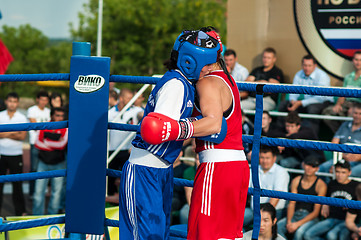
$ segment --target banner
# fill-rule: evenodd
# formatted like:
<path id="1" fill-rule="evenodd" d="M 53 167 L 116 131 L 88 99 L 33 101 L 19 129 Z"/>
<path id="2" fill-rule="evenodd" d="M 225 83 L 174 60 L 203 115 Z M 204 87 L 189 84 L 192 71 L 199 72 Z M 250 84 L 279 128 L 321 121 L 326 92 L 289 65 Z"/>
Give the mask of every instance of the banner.
<path id="1" fill-rule="evenodd" d="M 345 1 L 335 0 L 294 0 L 294 12 L 297 30 L 301 40 L 307 51 L 315 57 L 320 66 L 324 68 L 329 73 L 337 78 L 342 79 L 347 74 L 353 71 L 352 58 L 354 53 L 361 50 L 361 21 L 360 0 L 349 0 Z"/>
<path id="2" fill-rule="evenodd" d="M 65 224 L 54 224 L 56 225 L 51 225 L 33 228 L 28 229 L 16 230 L 7 232 L 8 240 L 18 240 L 41 239 L 57 239 L 65 237 Z M 93 235 L 87 234 L 86 240 L 119 240 L 119 228 L 115 227 L 107 227 L 110 239 L 106 239 L 107 232 L 105 235 Z M 58 215 L 45 215 L 43 216 L 18 216 L 6 217 L 6 221 L 15 221 L 36 219 L 48 217 L 60 216 Z M 119 220 L 119 208 L 117 207 L 105 208 L 105 214 L 106 218 L 114 220 Z M 0 240 L 5 240 L 5 234 L 0 232 Z"/>

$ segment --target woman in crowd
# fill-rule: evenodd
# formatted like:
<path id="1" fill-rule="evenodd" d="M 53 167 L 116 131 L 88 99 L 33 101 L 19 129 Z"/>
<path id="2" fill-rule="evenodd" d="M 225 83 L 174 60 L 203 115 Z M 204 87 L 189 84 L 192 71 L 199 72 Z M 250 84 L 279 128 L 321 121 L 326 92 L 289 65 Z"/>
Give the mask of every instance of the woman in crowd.
<path id="1" fill-rule="evenodd" d="M 260 205 L 261 219 L 261 225 L 259 235 L 259 240 L 285 240 L 284 238 L 277 233 L 277 224 L 276 211 L 274 207 L 269 203 L 265 203 Z M 244 240 L 251 240 L 252 236 L 253 230 L 246 232 L 243 237 Z"/>

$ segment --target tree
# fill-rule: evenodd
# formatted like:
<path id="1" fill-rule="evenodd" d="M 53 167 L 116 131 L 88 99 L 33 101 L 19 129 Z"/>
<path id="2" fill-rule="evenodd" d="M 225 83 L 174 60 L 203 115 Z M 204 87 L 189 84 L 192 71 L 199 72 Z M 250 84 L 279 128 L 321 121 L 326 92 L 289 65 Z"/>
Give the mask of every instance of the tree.
<path id="1" fill-rule="evenodd" d="M 169 58 L 172 47 L 175 40 L 182 30 L 187 29 L 197 29 L 203 26 L 207 26 L 211 25 L 219 29 L 222 36 L 225 36 L 226 27 L 225 10 L 225 1 L 207 0 L 135 0 L 131 1 L 125 0 L 104 0 L 103 17 L 103 26 L 102 55 L 111 57 L 111 73 L 115 74 L 136 75 L 150 75 L 164 72 L 163 62 Z M 92 51 L 95 52 L 97 29 L 98 0 L 91 0 L 85 6 L 85 10 L 79 14 L 80 22 L 78 29 L 72 29 L 72 33 L 76 40 L 91 42 L 93 47 Z"/>
<path id="2" fill-rule="evenodd" d="M 22 74 L 45 73 L 69 73 L 71 52 L 71 42 L 64 41 L 54 44 L 38 30 L 28 25 L 22 25 L 17 28 L 4 25 L 0 34 L 0 37 L 14 58 L 14 60 L 10 65 L 7 72 L 9 74 Z M 1 85 L 0 97 L 4 97 L 9 91 L 17 91 L 20 96 L 29 96 L 34 97 L 40 86 L 30 84 L 25 82 L 9 82 Z M 64 90 L 56 89 L 59 91 L 64 92 Z"/>

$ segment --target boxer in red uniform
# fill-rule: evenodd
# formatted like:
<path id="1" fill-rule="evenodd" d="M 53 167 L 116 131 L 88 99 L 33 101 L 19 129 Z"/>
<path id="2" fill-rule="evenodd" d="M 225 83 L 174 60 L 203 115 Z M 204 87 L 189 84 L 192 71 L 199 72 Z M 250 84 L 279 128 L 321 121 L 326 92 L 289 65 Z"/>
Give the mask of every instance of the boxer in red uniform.
<path id="1" fill-rule="evenodd" d="M 200 240 L 241 239 L 243 235 L 242 231 L 244 214 L 249 180 L 249 169 L 247 160 L 243 150 L 242 139 L 242 120 L 239 93 L 236 83 L 226 70 L 224 71 L 224 65 L 221 58 L 220 62 L 214 64 L 214 70 L 203 78 L 198 81 L 196 86 L 199 102 L 197 115 L 201 114 L 205 119 L 213 119 L 218 127 L 222 117 L 225 117 L 227 124 L 227 133 L 225 138 L 222 142 L 218 144 L 198 139 L 196 141 L 196 150 L 199 154 L 201 165 L 198 167 L 195 179 L 191 202 L 188 225 L 188 240 Z M 211 126 L 209 121 L 198 121 L 194 123 L 194 130 L 198 135 L 204 127 L 204 131 Z"/>
<path id="2" fill-rule="evenodd" d="M 188 226 L 188 240 L 212 240 L 241 239 L 243 235 L 242 231 L 244 214 L 249 180 L 249 169 L 242 143 L 242 121 L 239 92 L 235 82 L 228 72 L 223 59 L 219 58 L 218 62 L 212 65 L 213 69 L 209 74 L 198 80 L 196 86 L 198 97 L 198 111 L 192 115 L 202 118 L 193 122 L 188 120 L 178 121 L 173 120 L 161 114 L 151 113 L 143 121 L 141 128 L 145 129 L 142 136 L 146 141 L 152 144 L 157 144 L 168 141 L 180 139 L 186 139 L 192 136 L 196 137 L 207 136 L 197 139 L 197 151 L 200 157 L 201 164 L 197 170 L 192 196 Z M 211 29 L 200 29 L 221 42 L 217 33 Z"/>

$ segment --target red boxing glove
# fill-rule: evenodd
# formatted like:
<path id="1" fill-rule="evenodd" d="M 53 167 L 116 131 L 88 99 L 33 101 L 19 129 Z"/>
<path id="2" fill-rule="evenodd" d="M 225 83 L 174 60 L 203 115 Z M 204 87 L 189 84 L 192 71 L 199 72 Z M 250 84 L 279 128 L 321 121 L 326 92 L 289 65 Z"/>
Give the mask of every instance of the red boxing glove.
<path id="1" fill-rule="evenodd" d="M 150 144 L 155 145 L 168 141 L 177 140 L 184 140 L 190 138 L 193 134 L 193 124 L 187 120 L 177 121 L 165 115 L 159 113 L 151 112 L 144 118 L 141 124 L 141 135 L 144 141 Z"/>

